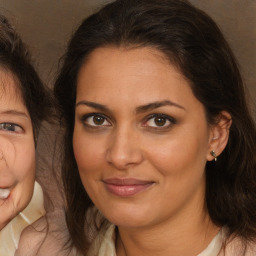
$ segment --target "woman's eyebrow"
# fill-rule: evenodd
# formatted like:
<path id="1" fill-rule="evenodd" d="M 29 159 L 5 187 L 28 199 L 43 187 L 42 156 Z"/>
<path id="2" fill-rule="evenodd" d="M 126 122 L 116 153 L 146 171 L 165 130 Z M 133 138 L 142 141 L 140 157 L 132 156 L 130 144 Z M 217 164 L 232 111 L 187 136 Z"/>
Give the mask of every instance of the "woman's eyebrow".
<path id="1" fill-rule="evenodd" d="M 81 105 L 85 105 L 101 111 L 106 112 L 110 112 L 110 110 L 104 105 L 98 103 L 87 101 L 78 101 L 80 102 L 76 103 L 76 107 L 80 106 Z"/>
<path id="2" fill-rule="evenodd" d="M 20 116 L 25 118 L 29 118 L 29 117 L 26 113 L 22 111 L 14 110 L 10 109 L 12 110 L 6 110 L 0 111 L 0 114 L 11 115 L 16 116 Z"/>
<path id="3" fill-rule="evenodd" d="M 155 109 L 163 106 L 167 106 L 167 105 L 176 107 L 181 109 L 186 110 L 184 107 L 178 104 L 168 100 L 163 100 L 165 101 L 160 101 L 154 102 L 144 105 L 137 107 L 135 111 L 137 112 L 135 113 L 141 113 Z M 85 105 L 101 111 L 106 112 L 111 112 L 109 108 L 106 106 L 102 104 L 97 103 L 88 101 L 78 101 L 80 102 L 76 103 L 76 107 L 80 106 L 81 105 Z"/>
<path id="4" fill-rule="evenodd" d="M 173 106 L 186 111 L 186 109 L 182 106 L 174 102 L 167 100 L 163 100 L 165 101 L 158 101 L 154 102 L 144 105 L 140 106 L 136 108 L 136 113 L 141 113 L 149 111 L 163 106 Z"/>

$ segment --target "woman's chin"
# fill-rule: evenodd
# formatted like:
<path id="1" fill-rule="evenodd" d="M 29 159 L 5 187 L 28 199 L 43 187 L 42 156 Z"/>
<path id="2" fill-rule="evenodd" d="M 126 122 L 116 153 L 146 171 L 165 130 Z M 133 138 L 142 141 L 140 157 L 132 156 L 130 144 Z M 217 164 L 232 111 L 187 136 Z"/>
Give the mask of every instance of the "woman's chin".
<path id="1" fill-rule="evenodd" d="M 128 213 L 124 211 L 115 211 L 115 214 L 111 213 L 104 216 L 109 220 L 109 221 L 119 227 L 132 228 L 137 228 L 149 225 L 152 221 L 149 215 L 144 211 L 135 211 Z"/>

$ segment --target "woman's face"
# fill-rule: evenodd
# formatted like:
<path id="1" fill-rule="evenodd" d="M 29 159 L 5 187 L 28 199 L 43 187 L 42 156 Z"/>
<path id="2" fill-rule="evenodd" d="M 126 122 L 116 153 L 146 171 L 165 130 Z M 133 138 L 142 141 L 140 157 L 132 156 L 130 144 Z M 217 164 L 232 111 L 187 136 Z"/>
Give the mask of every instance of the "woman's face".
<path id="1" fill-rule="evenodd" d="M 205 193 L 205 165 L 208 158 L 212 159 L 209 153 L 212 136 L 211 127 L 207 124 L 203 105 L 194 97 L 188 82 L 176 68 L 168 62 L 159 51 L 148 48 L 128 49 L 112 48 L 99 48 L 94 51 L 81 69 L 78 76 L 73 144 L 74 152 L 82 182 L 88 194 L 98 209 L 102 212 L 105 217 L 118 226 L 131 227 L 140 227 L 151 226 L 178 218 L 188 221 L 191 217 L 204 211 Z"/>
<path id="2" fill-rule="evenodd" d="M 27 206 L 32 196 L 35 176 L 35 150 L 32 125 L 29 113 L 24 104 L 15 82 L 11 75 L 0 70 L 0 230 L 12 219 Z"/>

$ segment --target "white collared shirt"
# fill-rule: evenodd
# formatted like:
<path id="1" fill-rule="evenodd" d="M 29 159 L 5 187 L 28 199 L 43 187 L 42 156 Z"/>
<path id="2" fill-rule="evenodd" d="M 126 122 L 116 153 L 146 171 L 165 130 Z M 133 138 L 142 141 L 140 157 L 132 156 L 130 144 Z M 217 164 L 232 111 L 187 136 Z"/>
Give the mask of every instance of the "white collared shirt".
<path id="1" fill-rule="evenodd" d="M 91 246 L 87 254 L 87 256 L 116 256 L 115 243 L 116 238 L 115 225 L 108 223 L 110 224 L 102 228 L 96 237 Z M 219 253 L 221 249 L 223 243 L 224 237 L 224 229 L 221 229 L 219 232 L 213 239 L 204 251 L 203 251 L 199 254 L 196 256 L 217 256 Z"/>
<path id="2" fill-rule="evenodd" d="M 43 192 L 40 185 L 35 181 L 33 195 L 31 200 L 27 207 L 21 212 L 4 227 L 0 232 L 0 256 L 13 256 L 18 246 L 21 233 L 26 227 L 44 215 L 45 215 Z"/>

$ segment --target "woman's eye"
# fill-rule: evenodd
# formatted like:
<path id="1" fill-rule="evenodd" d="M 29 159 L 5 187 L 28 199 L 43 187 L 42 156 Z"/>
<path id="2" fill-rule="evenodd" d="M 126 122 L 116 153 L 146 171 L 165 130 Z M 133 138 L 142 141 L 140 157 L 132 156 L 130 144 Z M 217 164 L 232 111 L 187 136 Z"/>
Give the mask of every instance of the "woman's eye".
<path id="1" fill-rule="evenodd" d="M 110 122 L 103 116 L 99 115 L 92 115 L 88 117 L 85 117 L 83 122 L 88 126 L 111 126 Z"/>
<path id="2" fill-rule="evenodd" d="M 11 132 L 14 132 L 19 133 L 23 131 L 23 130 L 19 125 L 11 123 L 0 123 L 0 130 Z"/>
<path id="3" fill-rule="evenodd" d="M 175 121 L 173 118 L 172 118 L 165 115 L 155 115 L 151 116 L 144 122 L 143 126 L 157 128 L 162 128 L 160 127 L 167 128 L 176 122 Z"/>

